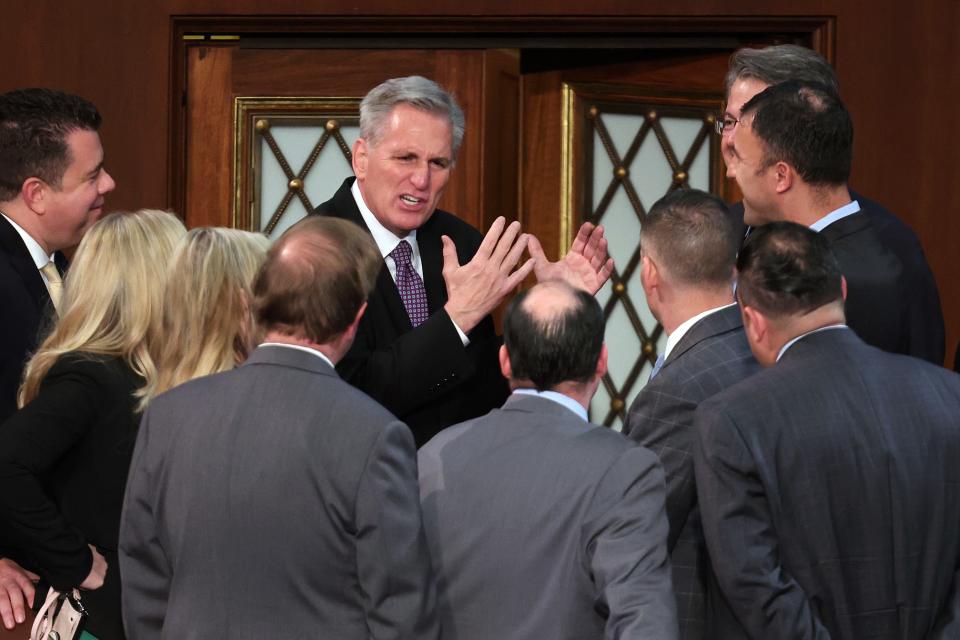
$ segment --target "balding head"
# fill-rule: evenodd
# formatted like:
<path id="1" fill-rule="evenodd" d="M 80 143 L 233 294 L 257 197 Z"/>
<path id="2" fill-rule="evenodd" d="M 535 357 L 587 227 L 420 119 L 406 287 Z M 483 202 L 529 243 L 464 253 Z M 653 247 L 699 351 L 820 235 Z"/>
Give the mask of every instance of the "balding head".
<path id="1" fill-rule="evenodd" d="M 310 216 L 290 228 L 272 247 L 254 285 L 254 308 L 258 322 L 264 330 L 320 344 L 328 343 L 344 332 L 354 321 L 373 288 L 383 261 L 371 237 L 353 223 L 333 218 Z"/>
<path id="2" fill-rule="evenodd" d="M 584 291 L 576 290 L 561 282 L 543 282 L 517 295 L 507 308 L 504 320 L 504 338 L 513 380 L 530 381 L 540 391 L 554 389 L 565 382 L 584 383 L 591 381 L 596 373 L 603 343 L 604 321 L 602 310 L 596 300 Z"/>

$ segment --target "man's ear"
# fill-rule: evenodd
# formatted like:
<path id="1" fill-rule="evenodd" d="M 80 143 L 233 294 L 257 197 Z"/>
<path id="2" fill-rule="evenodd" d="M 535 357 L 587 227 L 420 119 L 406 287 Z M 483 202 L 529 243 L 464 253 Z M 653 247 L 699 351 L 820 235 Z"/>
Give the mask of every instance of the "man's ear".
<path id="1" fill-rule="evenodd" d="M 499 362 L 502 375 L 508 380 L 512 380 L 512 370 L 507 349 L 505 344 L 500 347 L 498 355 L 499 355 Z"/>
<path id="2" fill-rule="evenodd" d="M 642 254 L 641 259 L 641 284 L 645 294 L 648 298 L 652 296 L 654 291 L 660 286 L 660 274 L 659 269 L 655 261 L 647 254 Z"/>
<path id="3" fill-rule="evenodd" d="M 848 290 L 847 281 L 845 276 L 841 275 L 841 288 L 842 298 L 845 303 L 848 295 Z"/>
<path id="4" fill-rule="evenodd" d="M 601 347 L 600 353 L 597 361 L 595 373 L 597 380 L 601 379 L 607 372 L 608 368 L 608 351 L 604 342 Z"/>
<path id="5" fill-rule="evenodd" d="M 354 143 L 352 150 L 352 165 L 354 173 L 358 180 L 365 180 L 368 158 L 368 145 L 365 139 L 359 137 Z"/>
<path id="6" fill-rule="evenodd" d="M 762 344 L 768 334 L 768 322 L 766 317 L 759 311 L 749 306 L 741 306 L 741 312 L 745 331 L 749 341 L 756 344 Z"/>
<path id="7" fill-rule="evenodd" d="M 773 168 L 776 181 L 775 188 L 778 194 L 787 192 L 792 186 L 793 182 L 796 178 L 795 169 L 783 161 L 778 161 Z"/>
<path id="8" fill-rule="evenodd" d="M 30 177 L 25 180 L 21 186 L 20 195 L 25 204 L 35 213 L 39 215 L 44 215 L 46 207 L 46 196 L 49 186 L 42 179 L 35 177 Z"/>

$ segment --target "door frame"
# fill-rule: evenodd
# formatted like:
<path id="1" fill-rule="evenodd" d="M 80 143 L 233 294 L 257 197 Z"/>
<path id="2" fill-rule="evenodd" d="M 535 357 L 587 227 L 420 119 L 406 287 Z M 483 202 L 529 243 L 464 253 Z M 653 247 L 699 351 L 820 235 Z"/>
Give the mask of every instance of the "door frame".
<path id="1" fill-rule="evenodd" d="M 168 205 L 175 211 L 184 212 L 187 172 L 187 57 L 190 46 L 251 46 L 275 48 L 461 48 L 465 49 L 596 48 L 716 48 L 733 50 L 759 42 L 798 41 L 814 49 L 834 64 L 837 32 L 836 16 L 817 16 L 695 16 L 685 17 L 619 16 L 423 17 L 417 16 L 375 17 L 353 16 L 172 16 L 171 21 L 168 162 Z"/>

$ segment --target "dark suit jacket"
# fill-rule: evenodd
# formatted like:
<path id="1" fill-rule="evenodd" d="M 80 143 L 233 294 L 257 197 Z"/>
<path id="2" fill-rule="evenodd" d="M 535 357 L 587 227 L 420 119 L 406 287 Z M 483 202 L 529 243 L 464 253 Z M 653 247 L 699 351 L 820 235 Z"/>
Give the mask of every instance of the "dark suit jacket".
<path id="1" fill-rule="evenodd" d="M 960 559 L 960 376 L 916 359 L 889 354 L 869 346 L 848 329 L 831 329 L 805 336 L 786 351 L 779 363 L 703 403 L 696 413 L 695 471 L 703 524 L 712 564 L 722 593 L 709 628 L 714 638 L 811 638 L 901 640 L 927 638 L 945 610 Z"/>
<path id="2" fill-rule="evenodd" d="M 109 566 L 103 588 L 83 593 L 84 606 L 91 612 L 87 628 L 100 639 L 123 638 L 120 610 L 120 580 L 116 553 L 123 493 L 137 429 L 134 391 L 144 383 L 120 358 L 74 353 L 61 357 L 48 372 L 35 399 L 0 426 L 0 520 L 11 545 L 11 557 L 60 590 L 78 586 L 90 572 L 92 557 L 87 545 L 92 543 L 106 557 Z"/>
<path id="3" fill-rule="evenodd" d="M 343 378 L 375 399 L 409 425 L 419 447 L 444 427 L 475 417 L 501 405 L 510 391 L 499 370 L 497 351 L 501 343 L 489 316 L 469 333 L 470 344 L 465 348 L 452 322 L 443 307 L 447 300 L 446 286 L 441 273 L 443 262 L 441 236 L 446 234 L 456 244 L 461 265 L 468 262 L 476 252 L 483 237 L 478 231 L 449 213 L 437 210 L 417 232 L 430 318 L 416 329 L 412 327 L 396 286 L 384 263 L 352 348 L 336 368 Z M 317 207 L 314 213 L 344 218 L 367 229 L 350 191 L 354 178 L 345 181 L 333 198 Z"/>
<path id="4" fill-rule="evenodd" d="M 0 215 L 0 317 L 2 321 L 0 325 L 0 423 L 16 410 L 16 397 L 24 366 L 30 353 L 36 348 L 41 330 L 53 313 L 48 292 L 41 276 L 21 237 L 5 218 Z M 62 257 L 58 255 L 58 263 L 61 268 L 65 267 Z"/>
<path id="5" fill-rule="evenodd" d="M 314 354 L 287 347 L 261 346 L 238 369 L 188 382 L 153 400 L 145 412 L 132 461 L 120 537 L 125 623 L 131 638 L 205 639 L 227 637 L 241 640 L 327 638 L 345 639 L 437 639 L 434 584 L 422 528 L 417 486 L 416 454 L 409 429 L 369 398 L 341 380 L 331 366 Z"/>
<path id="6" fill-rule="evenodd" d="M 645 638 L 671 640 L 677 633 L 666 546 L 663 475 L 655 455 L 615 432 L 587 423 L 553 400 L 514 394 L 500 410 L 441 432 L 419 452 L 420 486 L 425 528 L 438 581 L 439 607 L 445 639 L 462 640 Z"/>
<path id="7" fill-rule="evenodd" d="M 657 376 L 644 387 L 630 407 L 625 430 L 631 438 L 658 454 L 666 476 L 667 488 L 666 508 L 670 526 L 669 545 L 681 638 L 698 640 L 704 637 L 706 583 L 709 565 L 697 504 L 692 455 L 692 446 L 694 438 L 693 415 L 699 404 L 759 370 L 744 333 L 739 307 L 734 305 L 713 313 L 694 324 L 675 346 Z"/>
<path id="8" fill-rule="evenodd" d="M 867 253 L 868 265 L 857 265 L 856 248 L 849 247 L 837 257 L 846 261 L 841 267 L 854 268 L 858 279 L 879 262 L 888 279 L 894 269 L 889 257 L 877 258 L 883 255 L 876 247 L 876 241 L 899 261 L 900 281 L 897 303 L 893 308 L 888 306 L 894 288 L 888 284 L 886 288 L 880 287 L 878 303 L 870 303 L 869 298 L 877 292 L 877 275 L 871 276 L 873 291 L 865 296 L 866 302 L 855 302 L 852 310 L 848 299 L 848 323 L 869 343 L 889 351 L 915 356 L 939 365 L 943 365 L 945 354 L 945 328 L 937 285 L 918 238 L 911 228 L 883 206 L 863 196 L 851 191 L 851 197 L 859 202 L 862 212 L 869 220 L 876 235 L 866 241 L 866 247 L 859 253 Z M 743 215 L 743 203 L 739 202 L 729 206 L 731 214 L 742 223 Z M 847 238 L 847 242 L 856 243 L 873 233 L 861 233 Z M 851 320 L 850 311 L 861 316 Z M 824 232 L 830 237 L 829 228 Z M 851 277 L 847 275 L 849 286 Z"/>

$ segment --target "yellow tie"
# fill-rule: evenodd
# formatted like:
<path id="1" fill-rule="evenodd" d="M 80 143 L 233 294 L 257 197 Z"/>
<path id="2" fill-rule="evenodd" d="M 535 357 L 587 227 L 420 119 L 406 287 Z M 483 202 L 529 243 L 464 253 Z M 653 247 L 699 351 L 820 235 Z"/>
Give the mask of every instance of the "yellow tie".
<path id="1" fill-rule="evenodd" d="M 63 287 L 63 282 L 55 263 L 51 260 L 39 270 L 46 276 L 48 283 L 48 289 L 51 300 L 56 310 L 59 314 L 61 300 Z"/>

